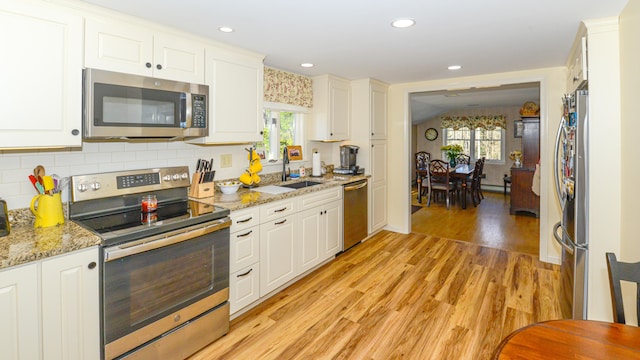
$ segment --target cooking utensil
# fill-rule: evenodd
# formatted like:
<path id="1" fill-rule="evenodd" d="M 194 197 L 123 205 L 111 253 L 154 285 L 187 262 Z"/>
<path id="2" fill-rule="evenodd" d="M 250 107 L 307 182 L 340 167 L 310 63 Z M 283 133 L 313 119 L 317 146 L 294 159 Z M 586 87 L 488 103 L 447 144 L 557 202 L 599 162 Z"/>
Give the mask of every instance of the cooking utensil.
<path id="1" fill-rule="evenodd" d="M 52 194 L 55 187 L 54 181 L 52 177 L 50 176 L 46 176 L 46 175 L 41 177 L 42 181 L 42 184 L 44 188 L 44 192 L 47 194 Z"/>
<path id="2" fill-rule="evenodd" d="M 33 175 L 29 175 L 29 179 L 32 184 L 36 190 L 39 194 L 43 194 L 44 193 L 44 189 L 40 183 L 39 184 L 37 178 Z"/>
<path id="3" fill-rule="evenodd" d="M 37 178 L 44 176 L 45 176 L 45 168 L 41 165 L 37 165 L 34 169 L 34 176 Z"/>

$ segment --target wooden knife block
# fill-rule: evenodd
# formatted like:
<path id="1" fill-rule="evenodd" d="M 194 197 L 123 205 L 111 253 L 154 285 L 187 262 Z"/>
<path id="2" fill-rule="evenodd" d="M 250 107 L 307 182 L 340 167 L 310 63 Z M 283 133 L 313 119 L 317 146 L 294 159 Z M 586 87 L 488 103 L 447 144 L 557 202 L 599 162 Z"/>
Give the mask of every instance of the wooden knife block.
<path id="1" fill-rule="evenodd" d="M 214 182 L 203 183 L 199 183 L 200 179 L 202 175 L 201 173 L 193 174 L 192 179 L 189 195 L 194 198 L 200 198 L 213 197 L 215 189 Z"/>

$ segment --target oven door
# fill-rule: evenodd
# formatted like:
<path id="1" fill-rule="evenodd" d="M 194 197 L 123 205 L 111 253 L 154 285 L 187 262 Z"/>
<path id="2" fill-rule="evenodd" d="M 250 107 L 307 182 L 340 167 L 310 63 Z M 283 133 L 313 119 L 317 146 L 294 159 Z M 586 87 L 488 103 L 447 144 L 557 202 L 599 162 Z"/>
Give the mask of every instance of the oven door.
<path id="1" fill-rule="evenodd" d="M 229 265 L 229 230 L 230 222 L 229 217 L 145 239 L 119 245 L 104 249 L 103 286 L 102 290 L 105 358 L 114 358 L 151 340 L 209 310 L 226 303 L 228 299 Z"/>

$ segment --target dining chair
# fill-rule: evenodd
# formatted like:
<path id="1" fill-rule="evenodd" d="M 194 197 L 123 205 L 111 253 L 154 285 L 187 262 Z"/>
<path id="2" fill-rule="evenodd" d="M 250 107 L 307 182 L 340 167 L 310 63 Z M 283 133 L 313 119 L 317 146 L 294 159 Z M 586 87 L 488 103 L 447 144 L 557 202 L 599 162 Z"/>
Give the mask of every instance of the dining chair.
<path id="1" fill-rule="evenodd" d="M 476 206 L 480 203 L 482 199 L 480 193 L 480 180 L 482 172 L 482 159 L 478 159 L 475 164 L 473 173 L 471 178 L 467 180 L 467 188 L 471 196 L 473 205 Z"/>
<path id="2" fill-rule="evenodd" d="M 479 172 L 478 177 L 478 182 L 477 186 L 478 192 L 480 199 L 484 199 L 484 196 L 482 191 L 482 187 L 481 183 L 483 178 L 485 178 L 484 170 L 484 166 L 486 161 L 486 157 L 482 157 L 482 158 L 478 160 L 481 160 Z"/>
<path id="3" fill-rule="evenodd" d="M 456 158 L 456 164 L 463 164 L 470 165 L 471 161 L 471 159 L 469 155 L 463 154 L 459 154 Z"/>
<path id="4" fill-rule="evenodd" d="M 457 190 L 456 182 L 452 181 L 450 174 L 449 163 L 438 159 L 430 161 L 429 165 L 430 187 L 430 193 L 437 192 L 443 192 L 445 196 L 447 209 L 450 209 L 450 204 L 454 199 L 454 194 Z M 429 201 L 427 206 L 431 206 Z M 429 197 L 430 200 L 432 196 Z"/>
<path id="5" fill-rule="evenodd" d="M 624 307 L 622 299 L 621 280 L 636 283 L 636 298 L 637 324 L 640 325 L 640 262 L 632 263 L 628 263 L 617 261 L 616 255 L 607 251 L 606 256 L 609 279 L 613 313 L 614 322 L 624 324 L 626 324 L 624 312 Z"/>
<path id="6" fill-rule="evenodd" d="M 415 162 L 416 178 L 418 185 L 418 196 L 417 196 L 419 203 L 423 195 L 422 194 L 423 188 L 420 184 L 424 181 L 422 178 L 421 172 L 424 174 L 428 169 L 430 158 L 430 152 L 420 151 L 415 153 Z"/>

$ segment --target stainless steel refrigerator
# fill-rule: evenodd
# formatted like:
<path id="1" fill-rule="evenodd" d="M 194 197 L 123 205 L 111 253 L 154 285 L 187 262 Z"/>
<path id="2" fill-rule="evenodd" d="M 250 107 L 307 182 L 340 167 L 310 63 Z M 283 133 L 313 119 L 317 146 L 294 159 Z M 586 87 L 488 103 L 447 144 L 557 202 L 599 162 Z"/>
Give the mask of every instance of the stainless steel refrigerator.
<path id="1" fill-rule="evenodd" d="M 562 313 L 565 318 L 586 319 L 587 315 L 587 293 L 588 287 L 587 280 L 588 258 L 588 200 L 587 196 L 588 182 L 588 168 L 587 164 L 588 148 L 588 90 L 578 90 L 571 94 L 563 96 L 564 114 L 557 133 L 555 149 L 555 185 L 562 212 L 562 220 L 556 224 L 553 229 L 554 238 L 562 247 L 561 278 L 561 287 L 560 302 Z"/>

